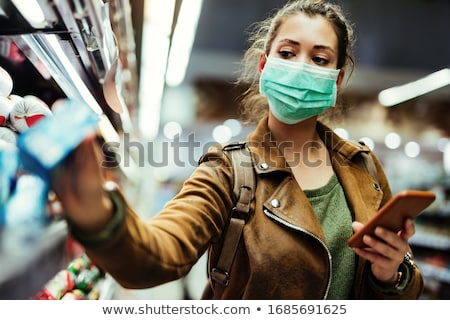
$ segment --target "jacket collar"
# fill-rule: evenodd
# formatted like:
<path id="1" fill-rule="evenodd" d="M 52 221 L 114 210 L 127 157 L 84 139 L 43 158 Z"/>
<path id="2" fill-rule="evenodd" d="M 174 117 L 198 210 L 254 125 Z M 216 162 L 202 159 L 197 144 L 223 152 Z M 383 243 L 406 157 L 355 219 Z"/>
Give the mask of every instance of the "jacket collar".
<path id="1" fill-rule="evenodd" d="M 290 174 L 291 170 L 287 164 L 283 155 L 278 148 L 275 140 L 268 126 L 268 117 L 266 116 L 261 120 L 256 128 L 248 137 L 248 146 L 251 152 L 257 174 L 266 174 L 275 171 L 285 172 L 286 174 Z M 369 152 L 369 148 L 363 144 L 351 142 L 341 138 L 331 129 L 322 123 L 317 121 L 317 132 L 329 150 L 339 154 L 343 158 L 350 161 L 355 155 L 361 152 Z"/>

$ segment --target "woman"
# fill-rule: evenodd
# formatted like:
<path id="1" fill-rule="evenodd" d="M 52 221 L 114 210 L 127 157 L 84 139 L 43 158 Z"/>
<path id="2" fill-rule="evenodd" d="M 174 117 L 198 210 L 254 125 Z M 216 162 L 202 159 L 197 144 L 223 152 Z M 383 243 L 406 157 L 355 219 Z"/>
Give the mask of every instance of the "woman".
<path id="1" fill-rule="evenodd" d="M 253 42 L 245 57 L 246 66 L 241 81 L 253 80 L 244 103 L 256 115 L 261 116 L 261 108 L 268 108 L 255 130 L 248 137 L 247 145 L 253 159 L 257 183 L 251 218 L 246 223 L 231 272 L 232 276 L 221 297 L 229 299 L 417 299 L 424 285 L 421 274 L 411 261 L 408 240 L 415 232 L 413 221 L 407 220 L 399 234 L 379 227 L 374 237 L 365 236 L 366 248 L 353 250 L 346 245 L 348 238 L 375 214 L 392 196 L 387 180 L 379 161 L 365 146 L 344 141 L 318 120 L 318 116 L 335 105 L 337 92 L 343 81 L 345 67 L 353 62 L 351 53 L 353 32 L 339 7 L 322 1 L 307 0 L 289 2 L 272 17 L 261 23 L 251 38 Z M 95 263 L 113 276 L 123 287 L 134 288 L 152 287 L 184 276 L 211 244 L 219 244 L 233 205 L 233 173 L 229 158 L 220 150 L 211 151 L 210 156 L 200 164 L 175 198 L 167 204 L 160 214 L 150 221 L 143 222 L 126 203 L 120 192 L 103 189 L 99 147 L 91 139 L 87 139 L 53 176 L 53 186 L 65 208 L 71 232 L 85 247 L 87 253 Z M 374 178 L 355 162 L 362 152 L 370 154 L 377 168 L 379 184 L 374 184 Z M 251 75 L 252 66 L 257 73 L 256 77 Z"/>

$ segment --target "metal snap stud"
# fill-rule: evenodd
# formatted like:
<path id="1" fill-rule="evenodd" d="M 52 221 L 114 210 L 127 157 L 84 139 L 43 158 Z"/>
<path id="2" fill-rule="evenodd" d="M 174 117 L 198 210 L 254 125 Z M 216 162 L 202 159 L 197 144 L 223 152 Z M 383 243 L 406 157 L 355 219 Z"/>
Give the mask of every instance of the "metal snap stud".
<path id="1" fill-rule="evenodd" d="M 275 199 L 271 200 L 271 203 L 272 207 L 276 208 L 280 207 L 280 201 L 278 199 Z"/>
<path id="2" fill-rule="evenodd" d="M 267 163 L 261 163 L 259 166 L 259 168 L 263 170 L 267 170 L 269 167 Z"/>

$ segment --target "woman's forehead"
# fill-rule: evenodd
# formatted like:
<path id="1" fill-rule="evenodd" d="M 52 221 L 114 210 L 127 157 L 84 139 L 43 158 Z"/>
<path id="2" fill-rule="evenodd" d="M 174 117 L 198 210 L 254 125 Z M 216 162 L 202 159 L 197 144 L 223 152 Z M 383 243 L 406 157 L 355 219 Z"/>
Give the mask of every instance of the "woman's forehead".
<path id="1" fill-rule="evenodd" d="M 310 16 L 303 13 L 299 13 L 294 15 L 290 15 L 284 18 L 281 22 L 274 40 L 278 42 L 287 39 L 291 41 L 299 42 L 300 44 L 306 41 L 310 42 L 312 41 L 316 45 L 328 46 L 334 49 L 337 49 L 338 41 L 336 33 L 331 22 L 330 22 L 324 17 L 320 15 L 316 15 Z"/>

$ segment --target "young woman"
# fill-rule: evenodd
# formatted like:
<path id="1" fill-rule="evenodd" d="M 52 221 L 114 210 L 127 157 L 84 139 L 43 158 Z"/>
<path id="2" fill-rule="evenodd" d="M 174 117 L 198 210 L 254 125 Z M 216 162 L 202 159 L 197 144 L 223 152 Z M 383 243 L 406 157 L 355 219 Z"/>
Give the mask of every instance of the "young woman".
<path id="1" fill-rule="evenodd" d="M 248 137 L 247 145 L 252 157 L 257 182 L 251 216 L 245 225 L 232 268 L 230 279 L 220 298 L 227 299 L 417 299 L 421 293 L 423 281 L 420 271 L 413 263 L 408 240 L 415 232 L 413 221 L 407 220 L 398 234 L 379 227 L 374 237 L 365 236 L 366 249 L 352 249 L 347 246 L 347 239 L 375 214 L 392 196 L 386 177 L 378 159 L 366 146 L 344 141 L 318 120 L 318 116 L 335 107 L 337 91 L 342 83 L 346 66 L 352 67 L 353 30 L 338 6 L 323 1 L 305 0 L 289 2 L 272 17 L 262 22 L 252 37 L 252 45 L 245 56 L 246 65 L 241 81 L 253 81 L 243 104 L 260 123 Z M 220 149 L 213 150 L 184 184 L 179 194 L 151 221 L 142 221 L 127 204 L 119 191 L 103 189 L 100 149 L 92 139 L 86 139 L 53 175 L 53 186 L 64 207 L 71 232 L 84 246 L 91 259 L 126 288 L 152 287 L 184 276 L 212 244 L 220 245 L 221 237 L 228 224 L 230 213 L 234 203 L 233 190 L 234 177 L 230 160 Z M 370 154 L 379 174 L 376 180 L 357 163 L 362 153 Z"/>

